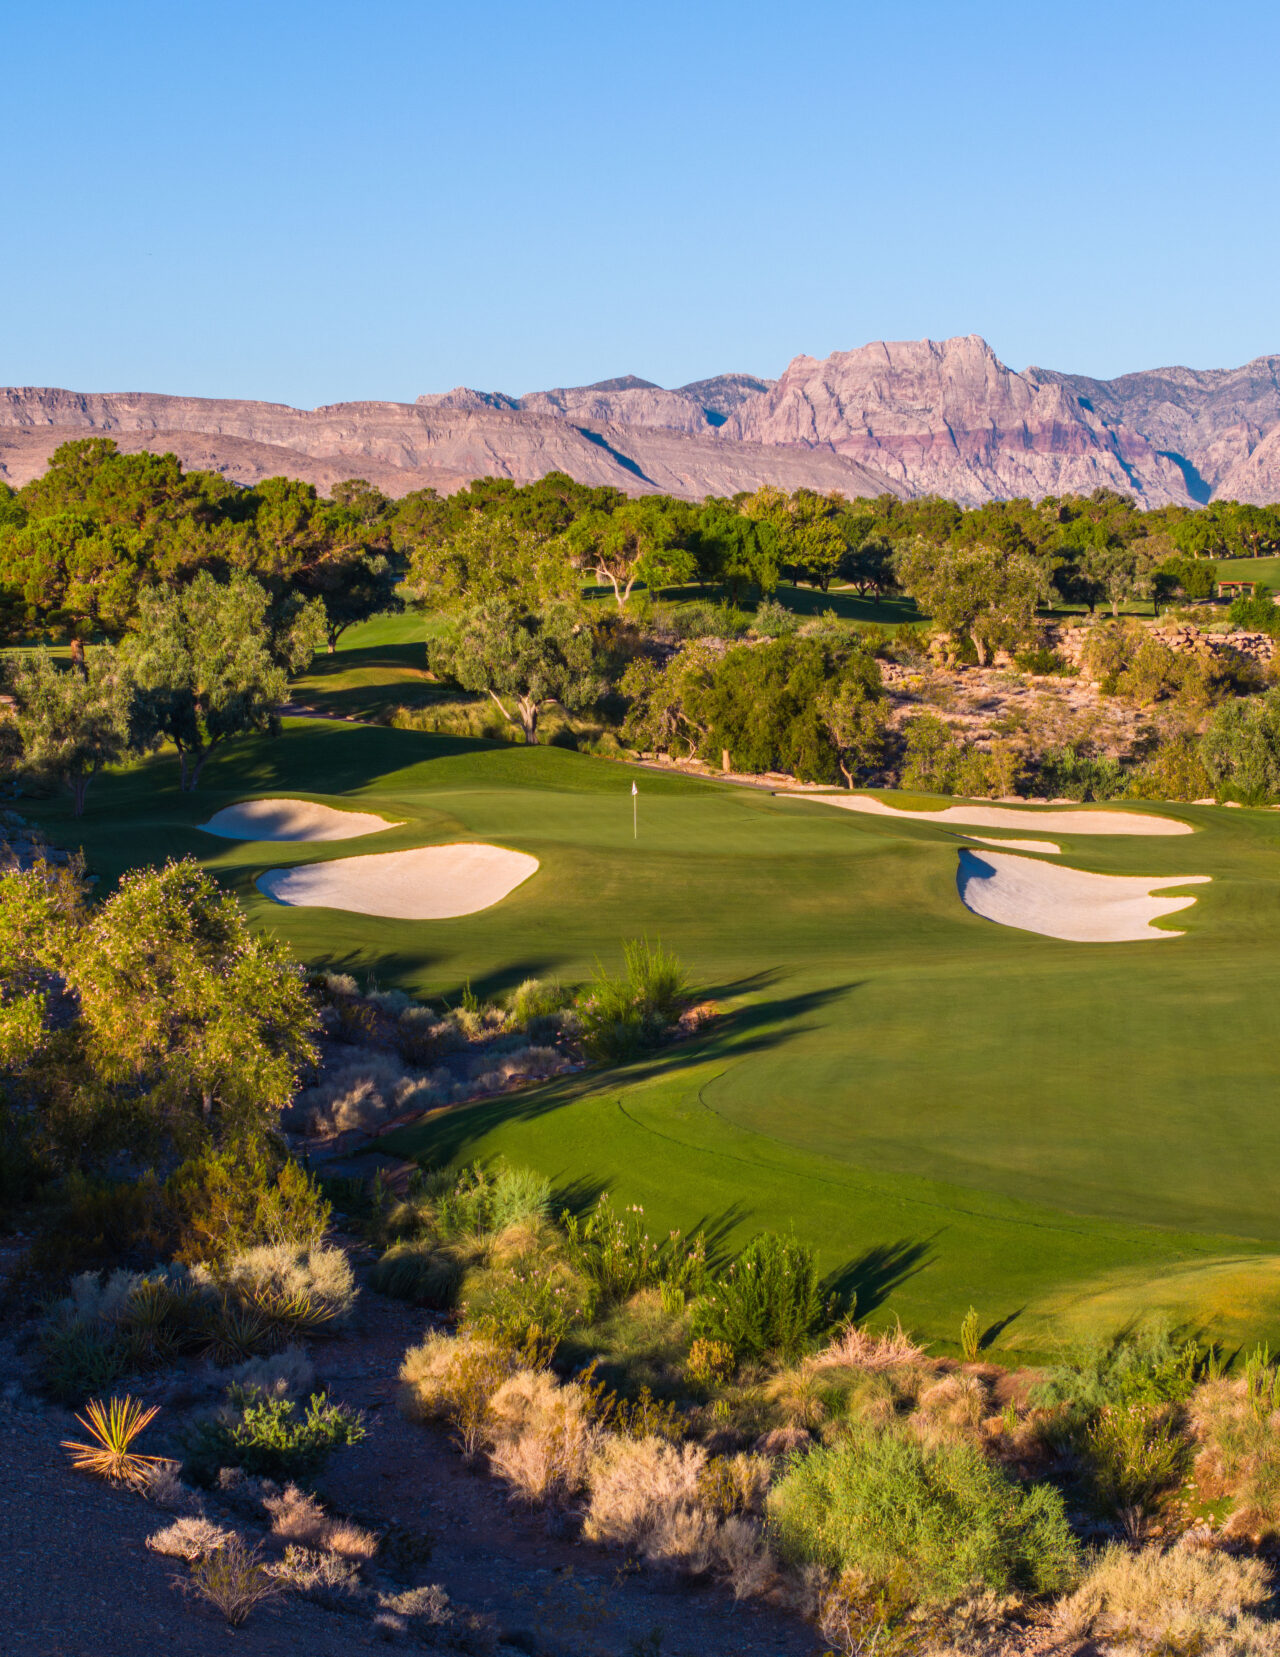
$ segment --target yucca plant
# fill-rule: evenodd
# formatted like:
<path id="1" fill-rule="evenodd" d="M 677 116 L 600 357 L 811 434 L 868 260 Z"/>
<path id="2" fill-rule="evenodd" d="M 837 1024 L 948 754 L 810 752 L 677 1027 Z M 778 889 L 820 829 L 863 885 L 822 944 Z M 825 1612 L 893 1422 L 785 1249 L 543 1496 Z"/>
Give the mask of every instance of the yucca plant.
<path id="1" fill-rule="evenodd" d="M 248 1310 L 260 1320 L 268 1336 L 284 1344 L 291 1339 L 313 1333 L 320 1326 L 335 1317 L 335 1308 L 326 1306 L 305 1290 L 290 1292 L 268 1283 L 255 1288 Z"/>
<path id="2" fill-rule="evenodd" d="M 113 1397 L 104 1405 L 100 1400 L 90 1400 L 84 1415 L 75 1417 L 89 1434 L 93 1442 L 63 1441 L 62 1447 L 72 1452 L 72 1466 L 117 1484 L 138 1487 L 144 1482 L 148 1469 L 164 1459 L 132 1451 L 132 1443 L 158 1413 L 158 1406 L 145 1407 L 127 1394 L 123 1399 Z"/>
<path id="3" fill-rule="evenodd" d="M 256 1307 L 243 1305 L 229 1298 L 223 1298 L 208 1324 L 204 1352 L 215 1362 L 221 1364 L 238 1362 L 270 1350 L 277 1342 L 269 1325 Z"/>
<path id="4" fill-rule="evenodd" d="M 971 1364 L 977 1362 L 981 1348 L 981 1333 L 979 1313 L 971 1305 L 961 1323 L 960 1342 L 963 1360 Z"/>

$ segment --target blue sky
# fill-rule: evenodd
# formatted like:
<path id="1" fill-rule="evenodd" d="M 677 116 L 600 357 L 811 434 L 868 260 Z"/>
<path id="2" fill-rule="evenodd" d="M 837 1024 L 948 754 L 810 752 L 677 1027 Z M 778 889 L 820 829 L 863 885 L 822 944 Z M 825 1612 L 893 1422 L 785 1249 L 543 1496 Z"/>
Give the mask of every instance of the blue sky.
<path id="1" fill-rule="evenodd" d="M 366 397 L 402 399 L 462 383 L 514 393 L 630 372 L 670 385 L 731 369 L 775 375 L 800 351 L 820 356 L 872 340 L 982 332 L 1006 361 L 1107 376 L 1168 363 L 1229 366 L 1280 348 L 1280 221 L 1273 77 L 1280 50 L 1280 7 L 1258 0 L 1074 3 L 883 0 L 877 5 L 698 0 L 607 8 L 556 0 L 522 4 L 203 0 L 39 3 L 9 8 L 4 28 L 7 162 L 0 268 L 0 383 L 268 398 L 304 405 Z"/>

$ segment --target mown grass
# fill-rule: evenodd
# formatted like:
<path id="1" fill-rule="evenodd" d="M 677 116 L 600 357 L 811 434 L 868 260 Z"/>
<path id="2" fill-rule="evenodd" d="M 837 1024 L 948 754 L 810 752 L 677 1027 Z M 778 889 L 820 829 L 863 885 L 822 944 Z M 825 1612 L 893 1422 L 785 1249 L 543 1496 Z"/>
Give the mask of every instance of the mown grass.
<path id="1" fill-rule="evenodd" d="M 192 852 L 242 897 L 253 919 L 307 961 L 422 995 L 495 994 L 534 976 L 575 983 L 620 967 L 624 937 L 660 939 L 728 1013 L 710 1036 L 629 1067 L 455 1111 L 396 1136 L 396 1149 L 437 1159 L 504 1153 L 564 1184 L 645 1203 L 659 1223 L 741 1244 L 755 1230 L 796 1228 L 870 1305 L 946 1342 L 972 1302 L 997 1350 L 1041 1350 L 1142 1309 L 1153 1279 L 1173 1317 L 1225 1316 L 1240 1338 L 1273 1332 L 1280 1290 L 1273 1250 L 1279 1248 L 1280 1122 L 1271 1104 L 1280 1006 L 1278 814 L 1170 807 L 1198 828 L 1192 837 L 1117 840 L 1058 836 L 1064 863 L 1105 872 L 1213 875 L 1192 908 L 1170 919 L 1183 939 L 1081 946 L 1008 930 L 970 916 L 955 895 L 957 838 L 927 823 L 865 819 L 812 802 L 614 764 L 549 747 L 533 749 L 319 721 L 289 721 L 281 741 L 246 741 L 211 761 L 196 797 L 179 794 L 171 755 L 96 780 L 79 824 L 58 800 L 26 806 L 59 844 L 81 845 L 105 885 L 130 866 Z M 540 871 L 501 905 L 469 918 L 421 924 L 272 905 L 253 885 L 265 868 L 457 839 L 484 839 L 538 856 Z M 196 827 L 221 806 L 259 794 L 294 794 L 381 813 L 399 825 L 367 840 L 316 845 L 239 844 L 206 837 Z M 335 657 L 409 647 L 388 637 Z M 639 778 L 639 836 L 632 839 L 631 779 Z M 370 625 L 398 630 L 421 617 Z"/>

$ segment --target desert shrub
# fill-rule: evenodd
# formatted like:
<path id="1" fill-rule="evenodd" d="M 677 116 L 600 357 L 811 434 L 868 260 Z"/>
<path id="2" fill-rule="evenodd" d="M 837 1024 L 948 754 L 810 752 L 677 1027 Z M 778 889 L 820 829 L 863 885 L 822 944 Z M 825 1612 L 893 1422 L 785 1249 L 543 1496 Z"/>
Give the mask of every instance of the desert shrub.
<path id="1" fill-rule="evenodd" d="M 74 1324 L 43 1331 L 39 1341 L 39 1375 L 42 1389 L 58 1403 L 77 1405 L 93 1393 L 104 1391 L 138 1367 L 136 1350 L 114 1331 L 89 1325 Z"/>
<path id="2" fill-rule="evenodd" d="M 275 1160 L 267 1148 L 255 1141 L 207 1151 L 183 1163 L 168 1180 L 165 1193 L 176 1215 L 179 1229 L 176 1258 L 188 1262 L 216 1262 L 246 1249 L 265 1244 L 310 1248 L 319 1244 L 327 1230 L 331 1209 L 318 1186 L 296 1162 Z"/>
<path id="3" fill-rule="evenodd" d="M 1107 1405 L 1098 1411 L 1079 1440 L 1093 1499 L 1103 1512 L 1147 1511 L 1182 1481 L 1189 1462 L 1189 1446 L 1176 1409 L 1166 1404 L 1132 1403 L 1125 1405 Z"/>
<path id="4" fill-rule="evenodd" d="M 751 621 L 752 630 L 763 638 L 775 638 L 794 633 L 801 624 L 801 617 L 774 598 L 764 598 L 757 606 Z"/>
<path id="5" fill-rule="evenodd" d="M 145 1263 L 167 1255 L 173 1246 L 174 1215 L 165 1190 L 150 1171 L 137 1180 L 92 1180 L 76 1172 L 65 1178 L 57 1192 L 57 1199 L 35 1235 L 28 1254 L 32 1276 L 60 1285 L 76 1272 L 118 1267 L 123 1262 Z"/>
<path id="6" fill-rule="evenodd" d="M 732 1347 L 725 1341 L 699 1337 L 692 1341 L 685 1366 L 685 1377 L 690 1385 L 702 1391 L 710 1391 L 732 1379 L 736 1363 L 736 1356 Z"/>
<path id="7" fill-rule="evenodd" d="M 566 1264 L 531 1250 L 468 1280 L 462 1303 L 463 1326 L 508 1347 L 529 1349 L 549 1358 L 574 1326 L 591 1321 L 590 1287 Z"/>
<path id="8" fill-rule="evenodd" d="M 407 1415 L 421 1419 L 440 1420 L 450 1425 L 464 1454 L 474 1455 L 485 1441 L 491 1397 L 521 1365 L 518 1355 L 498 1342 L 471 1330 L 454 1337 L 433 1331 L 420 1346 L 409 1349 L 401 1365 L 401 1408 Z"/>
<path id="9" fill-rule="evenodd" d="M 1251 1397 L 1248 1381 L 1217 1379 L 1197 1388 L 1189 1407 L 1191 1427 L 1199 1448 L 1195 1463 L 1196 1478 L 1202 1494 L 1211 1500 L 1230 1495 L 1235 1507 L 1228 1525 L 1232 1532 L 1267 1537 L 1280 1533 L 1280 1436 L 1276 1433 L 1273 1413 L 1255 1389 Z"/>
<path id="10" fill-rule="evenodd" d="M 192 1592 L 215 1607 L 232 1627 L 239 1626 L 245 1622 L 255 1606 L 278 1595 L 281 1589 L 263 1562 L 259 1548 L 250 1548 L 239 1536 L 233 1536 L 226 1544 L 192 1563 L 189 1587 Z"/>
<path id="11" fill-rule="evenodd" d="M 725 1342 L 739 1356 L 760 1357 L 770 1353 L 787 1360 L 800 1354 L 830 1312 L 820 1293 L 814 1250 L 794 1239 L 764 1232 L 751 1241 L 697 1305 L 694 1315 L 694 1335 Z"/>
<path id="12" fill-rule="evenodd" d="M 1161 742 L 1130 775 L 1127 793 L 1132 798 L 1180 801 L 1192 801 L 1207 798 L 1213 794 L 1216 783 L 1203 762 L 1199 740 L 1185 732 Z"/>
<path id="13" fill-rule="evenodd" d="M 982 1422 L 989 1412 L 989 1389 L 981 1377 L 967 1374 L 943 1375 L 922 1389 L 908 1424 L 912 1432 L 926 1445 L 953 1443 L 976 1438 Z"/>
<path id="14" fill-rule="evenodd" d="M 431 1244 L 403 1243 L 394 1245 L 386 1251 L 370 1273 L 369 1286 L 377 1292 L 420 1306 L 446 1311 L 456 1305 L 465 1270 L 465 1260 L 456 1250 Z"/>
<path id="15" fill-rule="evenodd" d="M 191 1562 L 201 1559 L 225 1545 L 231 1540 L 233 1533 L 201 1515 L 190 1515 L 177 1518 L 168 1526 L 149 1535 L 146 1540 L 147 1548 L 168 1557 Z"/>
<path id="16" fill-rule="evenodd" d="M 657 1042 L 677 1017 L 688 990 L 687 973 L 678 959 L 658 942 L 652 946 L 645 939 L 632 939 L 623 943 L 624 974 L 611 977 L 601 966 L 577 1004 L 583 1045 L 589 1056 L 605 1063 L 624 1062 Z"/>
<path id="17" fill-rule="evenodd" d="M 500 1162 L 492 1172 L 492 1197 L 488 1229 L 499 1233 L 513 1226 L 543 1219 L 548 1214 L 551 1194 L 549 1180 L 534 1170 Z"/>
<path id="18" fill-rule="evenodd" d="M 238 1468 L 251 1477 L 298 1479 L 314 1475 L 337 1447 L 359 1443 L 366 1434 L 362 1416 L 346 1406 L 330 1402 L 324 1392 L 311 1395 L 304 1414 L 294 1400 L 231 1389 L 229 1409 L 198 1424 L 189 1431 L 185 1447 L 184 1463 L 196 1482 L 208 1484 L 220 1468 Z"/>
<path id="19" fill-rule="evenodd" d="M 578 1495 L 587 1485 L 590 1468 L 601 1441 L 598 1389 L 573 1382 L 559 1384 L 546 1371 L 521 1369 L 502 1384 L 490 1399 L 488 1422 L 490 1461 L 494 1471 L 508 1483 L 514 1497 L 531 1506 L 560 1504 Z"/>
<path id="20" fill-rule="evenodd" d="M 1070 675 L 1072 671 L 1070 664 L 1053 648 L 1041 645 L 1015 652 L 1013 657 L 1014 665 L 1022 672 L 1039 676 L 1058 675 Z"/>
<path id="21" fill-rule="evenodd" d="M 676 606 L 654 606 L 653 623 L 681 639 L 700 639 L 704 638 L 735 639 L 745 634 L 753 620 L 734 605 L 703 600 L 699 600 Z"/>
<path id="22" fill-rule="evenodd" d="M 580 1217 L 564 1212 L 561 1221 L 571 1262 L 593 1284 L 598 1302 L 604 1305 L 615 1304 L 646 1288 L 663 1285 L 689 1295 L 698 1294 L 704 1286 L 706 1277 L 706 1243 L 701 1233 L 684 1243 L 678 1230 L 661 1237 L 650 1236 L 641 1205 L 631 1205 L 618 1214 L 608 1193 L 603 1193 L 589 1214 Z"/>
<path id="23" fill-rule="evenodd" d="M 557 981 L 532 978 L 523 981 L 511 995 L 510 1006 L 510 1023 L 519 1029 L 528 1031 L 535 1026 L 542 1028 L 556 1020 L 559 1013 L 571 1003 L 571 996 Z"/>
<path id="24" fill-rule="evenodd" d="M 1257 806 L 1280 797 L 1280 689 L 1246 701 L 1232 701 L 1217 709 L 1201 742 L 1200 757 L 1219 797 Z"/>
<path id="25" fill-rule="evenodd" d="M 393 1117 L 415 1111 L 423 1111 L 450 1100 L 453 1084 L 451 1073 L 441 1068 L 426 1074 L 409 1070 L 389 1053 L 363 1049 L 328 1069 L 320 1082 L 298 1094 L 289 1114 L 289 1121 L 320 1137 L 331 1137 L 356 1129 L 368 1131 Z"/>
<path id="26" fill-rule="evenodd" d="M 911 1583 L 913 1597 L 923 1603 L 951 1601 L 974 1590 L 1056 1592 L 1068 1586 L 1077 1572 L 1078 1554 L 1058 1492 L 1045 1484 L 1024 1488 L 1012 1482 L 970 1443 L 926 1447 L 898 1432 L 851 1434 L 837 1446 L 816 1448 L 792 1465 L 767 1500 L 771 1529 L 784 1558 L 797 1565 L 816 1564 L 837 1572 L 854 1569 L 875 1584 Z"/>
<path id="27" fill-rule="evenodd" d="M 345 1251 L 321 1242 L 305 1248 L 280 1243 L 244 1249 L 224 1256 L 212 1278 L 218 1287 L 259 1312 L 276 1333 L 283 1337 L 292 1332 L 307 1333 L 329 1322 L 341 1325 L 354 1307 L 357 1291 Z"/>
<path id="28" fill-rule="evenodd" d="M 1067 798 L 1084 802 L 1110 800 L 1124 796 L 1129 786 L 1129 771 L 1116 758 L 1088 754 L 1071 745 L 1043 750 L 1036 758 L 1029 790 L 1033 795 L 1044 798 Z"/>
<path id="29" fill-rule="evenodd" d="M 271 1577 L 279 1586 L 333 1608 L 344 1608 L 343 1601 L 358 1592 L 361 1586 L 358 1565 L 338 1551 L 327 1548 L 314 1549 L 295 1543 L 286 1544 L 282 1557 L 269 1563 L 266 1568 Z"/>
<path id="30" fill-rule="evenodd" d="M 1050 1369 L 1036 1390 L 1035 1402 L 1047 1406 L 1064 1405 L 1085 1416 L 1106 1405 L 1181 1403 L 1190 1397 L 1204 1364 L 1204 1356 L 1194 1342 L 1175 1342 L 1166 1325 L 1154 1323 L 1085 1349 L 1075 1360 Z"/>
<path id="31" fill-rule="evenodd" d="M 1147 1547 L 1138 1552 L 1114 1545 L 1101 1552 L 1091 1564 L 1078 1588 L 1055 1608 L 1054 1629 L 1071 1640 L 1130 1641 L 1139 1635 L 1143 1651 L 1168 1654 L 1229 1653 L 1234 1657 L 1259 1657 L 1276 1651 L 1275 1627 L 1267 1619 L 1274 1587 L 1263 1561 L 1205 1549 Z"/>
<path id="32" fill-rule="evenodd" d="M 78 1423 L 89 1435 L 89 1441 L 63 1441 L 62 1447 L 72 1453 L 73 1467 L 111 1483 L 141 1490 L 145 1488 L 152 1468 L 158 1465 L 160 1458 L 140 1453 L 132 1448 L 134 1441 L 158 1413 L 158 1406 L 145 1407 L 138 1401 L 126 1395 L 122 1398 L 111 1397 L 105 1404 L 99 1400 L 90 1400 L 83 1416 L 76 1417 Z"/>
<path id="33" fill-rule="evenodd" d="M 502 1092 L 513 1084 L 543 1081 L 570 1069 L 570 1061 L 554 1047 L 528 1046 L 496 1055 L 484 1055 L 471 1063 L 469 1070 L 472 1092 L 479 1094 Z"/>
<path id="34" fill-rule="evenodd" d="M 300 1347 L 290 1346 L 278 1352 L 247 1359 L 225 1373 L 224 1387 L 237 1386 L 244 1390 L 280 1397 L 297 1397 L 312 1390 L 315 1379 L 315 1366 Z"/>
<path id="35" fill-rule="evenodd" d="M 213 1298 L 180 1267 L 143 1274 L 120 1269 L 108 1274 L 82 1273 L 72 1280 L 70 1295 L 48 1309 L 38 1340 L 40 1375 L 46 1391 L 61 1402 L 74 1403 L 125 1374 L 153 1369 L 205 1343 Z"/>
<path id="36" fill-rule="evenodd" d="M 1016 792 L 1021 780 L 1022 762 L 1010 743 L 996 743 L 983 750 L 958 738 L 943 720 L 932 714 L 917 714 L 905 725 L 899 784 L 904 789 L 948 795 L 957 794 L 973 797 L 995 797 Z"/>

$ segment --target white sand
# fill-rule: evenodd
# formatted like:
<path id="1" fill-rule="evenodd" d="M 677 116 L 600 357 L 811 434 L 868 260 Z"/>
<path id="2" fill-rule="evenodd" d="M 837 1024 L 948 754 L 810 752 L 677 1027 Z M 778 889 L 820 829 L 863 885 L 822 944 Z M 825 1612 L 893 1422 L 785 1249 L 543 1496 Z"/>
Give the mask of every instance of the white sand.
<path id="1" fill-rule="evenodd" d="M 1013 856 L 967 850 L 960 851 L 957 885 L 961 901 L 975 914 L 1002 925 L 1068 941 L 1102 942 L 1181 937 L 1183 932 L 1152 927 L 1151 920 L 1191 906 L 1195 896 L 1163 897 L 1153 895 L 1165 888 L 1209 881 L 1209 875 L 1156 878 L 1102 875 Z"/>
<path id="2" fill-rule="evenodd" d="M 205 832 L 225 838 L 252 841 L 333 841 L 358 837 L 398 826 L 377 815 L 335 809 L 325 805 L 293 799 L 258 799 L 225 808 L 215 813 L 207 823 L 198 826 Z"/>
<path id="3" fill-rule="evenodd" d="M 472 914 L 498 903 L 536 871 L 539 860 L 529 855 L 486 844 L 450 844 L 355 857 L 267 871 L 256 882 L 258 889 L 282 905 L 323 907 L 398 919 L 433 920 Z"/>
<path id="4" fill-rule="evenodd" d="M 1029 804 L 1025 807 L 958 805 L 930 811 L 912 811 L 890 806 L 880 800 L 860 795 L 796 795 L 839 808 L 920 823 L 926 826 L 956 824 L 1011 829 L 1038 829 L 1067 834 L 1180 835 L 1193 833 L 1191 825 L 1175 820 L 1145 814 L 1093 809 L 1089 806 L 1066 811 Z"/>
<path id="5" fill-rule="evenodd" d="M 962 837 L 980 844 L 993 846 L 1012 851 L 1050 854 L 1058 855 L 1061 848 L 1055 843 L 1050 841 L 1010 838 L 997 838 L 970 834 Z"/>

